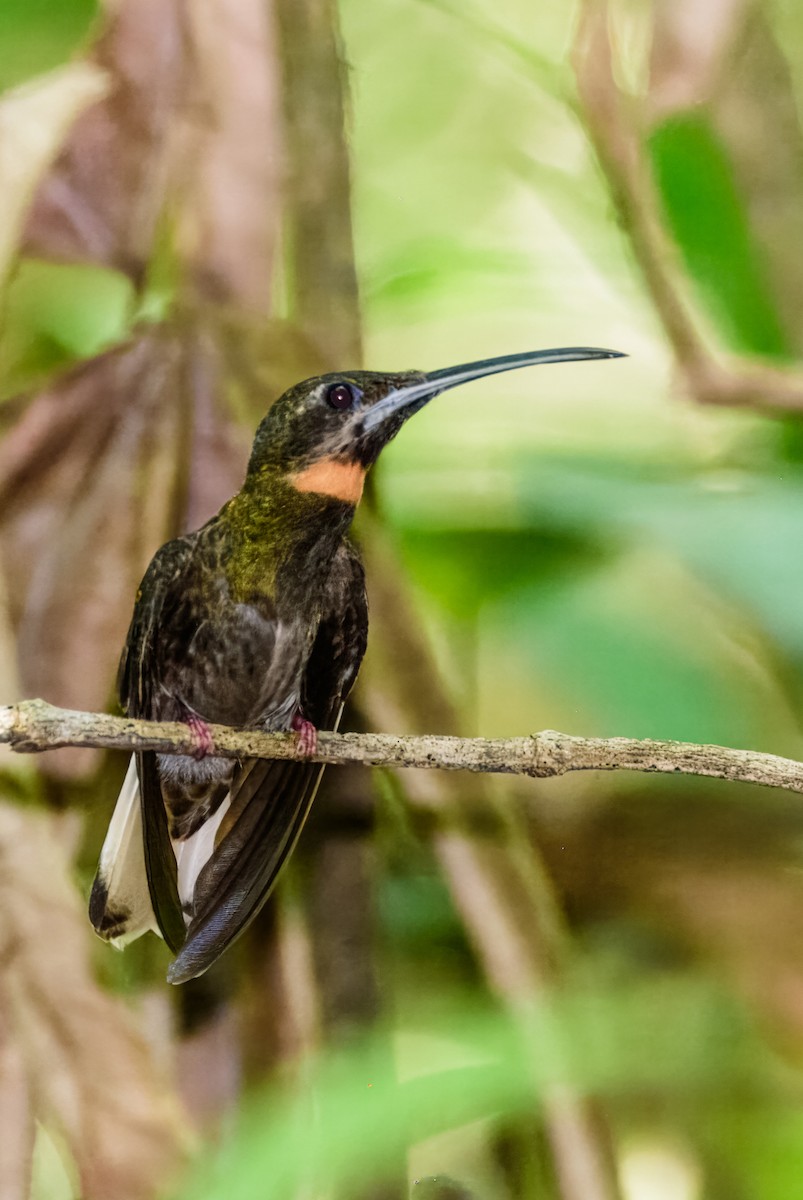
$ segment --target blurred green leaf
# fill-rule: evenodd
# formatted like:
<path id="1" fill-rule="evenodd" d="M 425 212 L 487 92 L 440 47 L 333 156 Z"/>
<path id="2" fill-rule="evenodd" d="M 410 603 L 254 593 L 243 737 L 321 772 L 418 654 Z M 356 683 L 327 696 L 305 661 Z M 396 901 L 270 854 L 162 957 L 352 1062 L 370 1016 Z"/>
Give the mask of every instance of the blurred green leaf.
<path id="1" fill-rule="evenodd" d="M 98 0 L 3 0 L 0 10 L 0 90 L 16 84 L 29 77 L 49 70 L 65 61 L 86 38 L 98 11 Z"/>
<path id="2" fill-rule="evenodd" d="M 402 525 L 406 562 L 419 587 L 435 601 L 455 640 L 462 622 L 479 622 L 484 719 L 494 712 L 492 733 L 527 732 L 541 693 L 581 731 L 590 723 L 600 733 L 762 746 L 783 753 L 798 753 L 794 716 L 783 682 L 774 680 L 771 646 L 780 644 L 789 657 L 803 662 L 803 559 L 791 551 L 803 520 L 803 477 L 790 470 L 781 478 L 731 471 L 701 472 L 645 469 L 604 459 L 550 457 L 530 464 L 508 480 L 508 503 L 501 519 L 517 518 L 515 528 L 464 528 L 465 498 L 458 492 L 453 510 L 442 475 L 433 481 L 434 497 L 419 490 L 414 503 L 393 510 Z M 467 653 L 477 653 L 465 639 L 453 647 L 455 679 L 474 679 Z M 520 690 L 529 678 L 532 698 L 506 700 L 510 671 L 518 673 Z"/>
<path id="3" fill-rule="evenodd" d="M 790 654 L 803 661 L 803 562 L 794 549 L 803 525 L 803 473 L 786 465 L 776 474 L 721 468 L 709 471 L 663 467 L 592 456 L 534 458 L 529 455 L 506 475 L 506 491 L 488 492 L 482 508 L 488 528 L 482 529 L 473 496 L 464 494 L 465 473 L 418 476 L 416 493 L 397 494 L 406 481 L 402 474 L 386 496 L 394 521 L 404 529 L 410 566 L 441 604 L 467 613 L 488 596 L 553 569 L 560 574 L 591 564 L 639 539 L 681 558 L 701 579 L 750 611 L 753 619 Z"/>
<path id="4" fill-rule="evenodd" d="M 798 1106 L 782 1104 L 780 1097 L 773 1101 L 765 1096 L 763 1105 L 743 1099 L 741 1103 L 725 1104 L 715 1112 L 706 1115 L 705 1123 L 697 1129 L 701 1142 L 713 1159 L 723 1165 L 723 1172 L 729 1179 L 735 1193 L 763 1200 L 784 1200 L 797 1194 L 803 1174 L 803 1114 Z"/>
<path id="5" fill-rule="evenodd" d="M 476 303 L 475 288 L 480 277 L 488 300 L 495 291 L 501 297 L 513 287 L 525 283 L 532 264 L 514 252 L 469 244 L 443 236 L 410 242 L 402 246 L 396 260 L 387 255 L 368 284 L 365 296 L 374 320 L 402 319 L 446 300 L 454 312 L 462 300 L 472 305 Z"/>
<path id="6" fill-rule="evenodd" d="M 538 681 L 539 687 L 576 712 L 574 732 L 586 731 L 589 723 L 600 735 L 663 738 L 740 745 L 749 743 L 754 735 L 755 706 L 736 693 L 725 669 L 718 670 L 693 633 L 688 640 L 665 626 L 637 596 L 628 595 L 625 578 L 616 572 L 593 572 L 574 580 L 546 581 L 526 587 L 487 614 L 494 630 L 504 630 L 515 645 L 521 671 Z M 518 721 L 531 725 L 531 718 L 522 713 Z"/>
<path id="7" fill-rule="evenodd" d="M 37 1124 L 31 1170 L 30 1200 L 72 1200 L 80 1194 L 75 1164 L 63 1139 L 57 1134 L 41 1125 Z"/>
<path id="8" fill-rule="evenodd" d="M 774 1087 L 774 1074 L 763 1069 L 753 1034 L 738 1005 L 705 981 L 689 976 L 660 975 L 641 987 L 567 992 L 553 1006 L 533 1011 L 523 1040 L 504 1017 L 479 1013 L 465 1002 L 442 1012 L 439 1030 L 430 1028 L 425 1044 L 428 1072 L 393 1083 L 381 1072 L 387 1056 L 370 1041 L 345 1053 L 321 1055 L 309 1075 L 313 1093 L 303 1096 L 274 1088 L 253 1102 L 226 1145 L 206 1159 L 180 1195 L 188 1200 L 211 1200 L 224 1192 L 229 1200 L 251 1198 L 270 1178 L 272 1193 L 282 1197 L 314 1179 L 326 1187 L 355 1186 L 369 1178 L 376 1180 L 408 1143 L 488 1115 L 531 1112 L 551 1087 L 565 1081 L 606 1095 L 634 1096 L 657 1087 L 723 1097 L 750 1076 L 764 1088 Z M 402 1070 L 406 1055 L 404 1037 L 399 1047 Z M 439 1060 L 458 1064 L 439 1069 Z"/>
<path id="9" fill-rule="evenodd" d="M 715 320 L 735 350 L 781 358 L 791 357 L 791 348 L 787 342 L 727 155 L 703 110 L 674 116 L 655 129 L 647 142 L 668 225 L 683 255 L 685 262 Z"/>
<path id="10" fill-rule="evenodd" d="M 683 474 L 675 471 L 642 473 L 611 462 L 580 460 L 550 461 L 519 476 L 520 493 L 531 522 L 609 537 L 640 535 L 682 557 L 700 577 L 750 609 L 763 628 L 791 654 L 803 660 L 803 607 L 796 601 L 803 592 L 803 558 L 794 551 L 803 522 L 803 474 L 791 467 L 776 475 L 724 470 Z"/>
<path id="11" fill-rule="evenodd" d="M 597 530 L 587 531 L 549 528 L 545 521 L 541 527 L 484 529 L 430 529 L 413 526 L 402 529 L 404 559 L 421 588 L 436 600 L 440 608 L 457 618 L 474 618 L 490 602 L 515 592 L 537 579 L 572 576 L 604 557 Z"/>
<path id="12" fill-rule="evenodd" d="M 8 290 L 6 315 L 0 339 L 0 360 L 3 376 L 0 386 L 0 397 L 15 394 L 51 371 L 96 354 L 123 340 L 129 333 L 134 315 L 135 293 L 129 278 L 121 272 L 89 264 L 59 264 L 26 258 L 20 263 Z"/>

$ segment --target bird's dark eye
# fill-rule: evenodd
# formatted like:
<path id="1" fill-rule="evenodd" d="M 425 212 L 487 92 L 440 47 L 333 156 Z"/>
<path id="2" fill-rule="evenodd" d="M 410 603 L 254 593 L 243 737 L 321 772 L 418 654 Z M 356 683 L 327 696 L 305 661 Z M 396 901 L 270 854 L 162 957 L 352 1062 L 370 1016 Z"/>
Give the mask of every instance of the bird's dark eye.
<path id="1" fill-rule="evenodd" d="M 346 410 L 353 406 L 355 398 L 354 390 L 347 383 L 337 383 L 330 386 L 326 393 L 326 400 L 330 407 L 339 410 Z"/>

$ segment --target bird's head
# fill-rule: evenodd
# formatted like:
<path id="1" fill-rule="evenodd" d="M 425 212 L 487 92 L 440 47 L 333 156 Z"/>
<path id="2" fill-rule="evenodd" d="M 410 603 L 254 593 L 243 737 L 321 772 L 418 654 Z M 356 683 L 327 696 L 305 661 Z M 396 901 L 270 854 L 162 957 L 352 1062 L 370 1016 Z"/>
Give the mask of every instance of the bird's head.
<path id="1" fill-rule="evenodd" d="M 330 374 L 311 378 L 290 388 L 271 408 L 257 430 L 249 467 L 249 478 L 256 478 L 266 471 L 283 475 L 300 491 L 321 493 L 355 505 L 361 496 L 365 473 L 407 420 L 441 392 L 481 377 L 533 365 L 591 359 L 622 357 L 619 352 L 593 348 L 564 348 L 529 352 L 493 358 L 425 373 L 414 371 L 397 374 L 361 371 Z"/>

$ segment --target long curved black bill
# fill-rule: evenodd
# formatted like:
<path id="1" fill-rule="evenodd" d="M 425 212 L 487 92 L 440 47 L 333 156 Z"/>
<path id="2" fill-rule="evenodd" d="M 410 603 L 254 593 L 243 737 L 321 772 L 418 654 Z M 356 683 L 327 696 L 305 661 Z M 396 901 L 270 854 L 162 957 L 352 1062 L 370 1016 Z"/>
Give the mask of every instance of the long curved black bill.
<path id="1" fill-rule="evenodd" d="M 393 413 L 409 406 L 421 407 L 430 399 L 448 389 L 486 376 L 541 364 L 624 357 L 624 353 L 607 349 L 586 347 L 569 347 L 526 352 L 496 357 L 429 372 L 411 384 L 395 389 L 377 403 L 366 416 L 363 427 L 367 430 L 375 427 Z"/>

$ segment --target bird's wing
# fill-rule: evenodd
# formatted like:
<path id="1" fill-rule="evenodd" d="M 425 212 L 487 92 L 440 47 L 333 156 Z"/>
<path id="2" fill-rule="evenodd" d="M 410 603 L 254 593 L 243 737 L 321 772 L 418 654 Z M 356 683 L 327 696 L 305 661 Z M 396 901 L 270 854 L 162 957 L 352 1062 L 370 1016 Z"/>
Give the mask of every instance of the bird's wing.
<path id="1" fill-rule="evenodd" d="M 167 542 L 154 556 L 140 585 L 118 670 L 117 689 L 121 704 L 128 715 L 154 719 L 159 710 L 159 688 L 161 680 L 160 662 L 171 647 L 163 645 L 165 629 L 174 627 L 182 603 L 186 602 L 185 577 L 193 556 L 196 534 Z"/>
<path id="2" fill-rule="evenodd" d="M 167 820 L 153 752 L 135 755 L 139 787 L 130 769 L 121 791 L 104 844 L 90 900 L 90 918 L 99 936 L 122 943 L 153 927 L 154 921 L 174 952 L 184 941 L 185 926 L 178 896 L 176 863 L 168 833 Z M 184 595 L 183 579 L 192 556 L 193 539 L 184 537 L 167 544 L 155 555 L 140 586 L 118 673 L 118 689 L 122 705 L 129 715 L 156 719 L 160 714 L 160 670 L 170 647 L 159 644 L 165 627 L 175 628 L 177 614 Z"/>
<path id="3" fill-rule="evenodd" d="M 322 768 L 316 764 L 282 761 L 250 760 L 234 773 L 228 807 L 217 831 L 217 844 L 197 876 L 193 892 L 193 915 L 184 944 L 168 973 L 169 981 L 179 984 L 204 972 L 244 930 L 267 900 L 281 868 L 293 849 L 312 804 Z M 366 647 L 367 613 L 363 567 L 355 551 L 345 543 L 335 558 L 327 590 L 325 608 L 305 672 L 302 696 L 302 712 L 319 729 L 335 728 L 343 703 L 355 680 Z"/>

